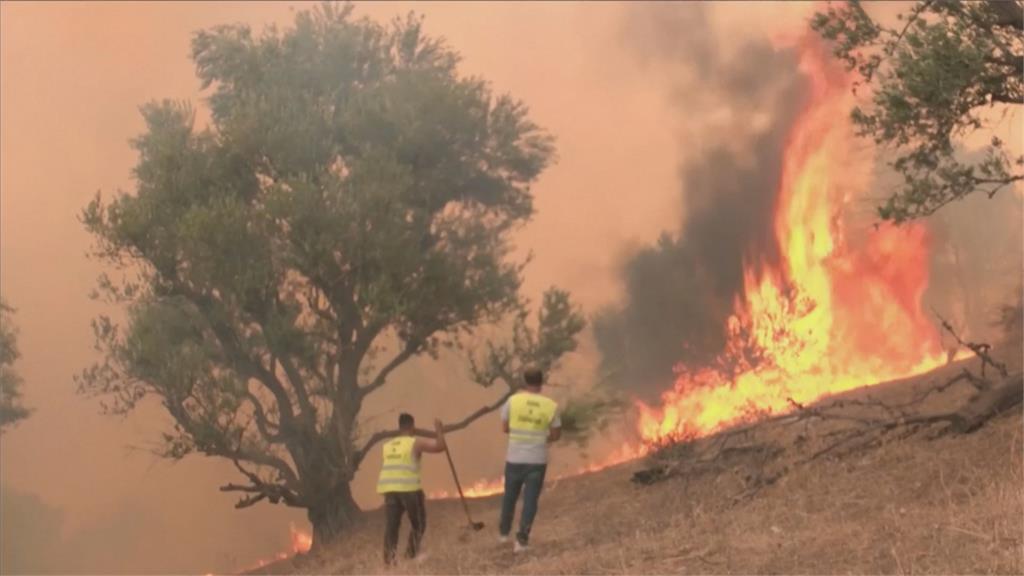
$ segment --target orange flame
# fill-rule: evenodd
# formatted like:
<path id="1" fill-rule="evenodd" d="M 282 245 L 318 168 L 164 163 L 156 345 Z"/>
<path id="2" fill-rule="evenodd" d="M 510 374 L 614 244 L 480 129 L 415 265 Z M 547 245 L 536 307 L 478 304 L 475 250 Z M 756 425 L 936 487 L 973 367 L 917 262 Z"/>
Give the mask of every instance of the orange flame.
<path id="1" fill-rule="evenodd" d="M 625 442 L 617 449 L 609 453 L 600 461 L 588 464 L 582 468 L 571 473 L 549 477 L 552 482 L 586 473 L 599 471 L 614 465 L 638 458 L 646 453 L 647 449 L 642 446 L 635 446 Z M 504 493 L 504 477 L 491 480 L 479 480 L 463 492 L 464 496 L 468 499 L 481 498 Z M 459 494 L 441 490 L 428 493 L 428 499 L 449 499 L 458 497 Z"/>
<path id="2" fill-rule="evenodd" d="M 926 371 L 945 363 L 938 332 L 921 311 L 920 301 L 928 283 L 928 232 L 923 224 L 882 225 L 859 243 L 846 238 L 840 215 L 854 195 L 848 192 L 852 135 L 848 118 L 851 101 L 846 78 L 827 63 L 817 43 L 803 42 L 801 68 L 811 80 L 809 104 L 793 126 L 786 145 L 779 197 L 775 215 L 775 234 L 784 262 L 774 267 L 765 261 L 745 264 L 745 300 L 737 300 L 729 322 L 730 340 L 725 357 L 732 360 L 745 358 L 738 350 L 754 350 L 759 362 L 741 363 L 731 377 L 713 369 L 692 371 L 680 366 L 674 388 L 664 393 L 660 409 L 638 403 L 640 433 L 646 448 L 674 439 L 698 437 L 769 414 L 786 412 L 794 402 L 808 403 L 833 394 Z"/>
<path id="3" fill-rule="evenodd" d="M 290 524 L 291 551 L 293 554 L 306 553 L 312 548 L 312 535 L 305 531 L 296 528 L 294 524 Z"/>
<path id="4" fill-rule="evenodd" d="M 637 402 L 639 443 L 627 443 L 572 475 L 592 472 L 644 456 L 667 441 L 700 437 L 771 414 L 792 410 L 791 400 L 805 405 L 836 393 L 912 375 L 935 368 L 946 361 L 936 327 L 922 313 L 921 300 L 928 283 L 929 232 L 923 224 L 881 225 L 864 239 L 848 239 L 840 217 L 844 207 L 868 186 L 852 191 L 850 165 L 852 134 L 848 118 L 851 101 L 848 79 L 827 62 L 819 44 L 803 40 L 801 67 L 811 81 L 808 106 L 794 124 L 787 141 L 775 220 L 775 235 L 784 261 L 773 268 L 768 262 L 748 262 L 745 268 L 745 299 L 738 299 L 728 325 L 730 340 L 722 359 L 740 362 L 731 376 L 713 368 L 690 370 L 680 365 L 674 387 L 663 394 L 660 408 Z M 479 480 L 463 491 L 467 498 L 481 498 L 503 492 L 503 479 Z M 292 553 L 308 551 L 312 538 L 292 526 Z M 439 491 L 428 494 L 431 499 L 455 498 L 458 493 Z M 754 350 L 760 361 L 744 363 L 742 350 Z M 286 552 L 260 563 L 258 568 L 291 555 Z"/>
<path id="5" fill-rule="evenodd" d="M 297 528 L 293 523 L 289 523 L 290 537 L 290 550 L 279 552 L 273 556 L 261 559 L 240 571 L 244 573 L 257 570 L 279 561 L 285 560 L 293 556 L 307 552 L 311 549 L 312 543 L 312 535 L 307 531 Z"/>
<path id="6" fill-rule="evenodd" d="M 463 494 L 467 499 L 480 498 L 502 493 L 504 489 L 504 478 L 499 478 L 492 480 L 482 479 L 463 489 Z M 428 493 L 428 499 L 448 499 L 457 497 L 458 493 L 441 490 Z"/>

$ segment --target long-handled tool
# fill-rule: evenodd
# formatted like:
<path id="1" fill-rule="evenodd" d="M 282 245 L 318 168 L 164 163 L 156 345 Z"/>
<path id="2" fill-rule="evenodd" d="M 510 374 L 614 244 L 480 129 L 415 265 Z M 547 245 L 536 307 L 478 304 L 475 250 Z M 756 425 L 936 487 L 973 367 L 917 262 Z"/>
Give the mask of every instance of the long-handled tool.
<path id="1" fill-rule="evenodd" d="M 453 461 L 447 446 L 445 446 L 445 453 L 453 475 L 464 510 L 466 514 L 469 525 L 474 531 L 478 531 L 484 528 L 484 522 L 474 522 L 471 516 L 470 511 L 462 490 Z"/>

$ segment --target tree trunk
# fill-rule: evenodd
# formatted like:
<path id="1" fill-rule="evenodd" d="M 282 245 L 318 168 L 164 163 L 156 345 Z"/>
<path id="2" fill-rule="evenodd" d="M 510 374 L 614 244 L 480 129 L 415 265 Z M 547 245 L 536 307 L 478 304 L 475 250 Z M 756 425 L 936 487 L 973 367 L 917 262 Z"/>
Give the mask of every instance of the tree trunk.
<path id="1" fill-rule="evenodd" d="M 349 484 L 345 482 L 340 484 L 327 494 L 322 502 L 315 506 L 308 509 L 308 518 L 312 525 L 313 530 L 312 551 L 317 551 L 338 538 L 342 533 L 356 522 L 361 512 L 353 497 Z"/>

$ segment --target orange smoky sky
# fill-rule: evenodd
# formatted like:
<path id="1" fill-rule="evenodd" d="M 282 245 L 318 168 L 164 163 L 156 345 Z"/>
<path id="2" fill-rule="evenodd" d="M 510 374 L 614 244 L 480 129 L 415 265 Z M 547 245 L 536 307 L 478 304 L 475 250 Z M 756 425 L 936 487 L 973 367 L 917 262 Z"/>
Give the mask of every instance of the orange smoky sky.
<path id="1" fill-rule="evenodd" d="M 192 32 L 224 23 L 288 26 L 302 3 L 130 2 L 3 2 L 0 33 L 0 292 L 15 309 L 22 356 L 16 367 L 25 380 L 25 401 L 36 412 L 0 440 L 0 483 L 6 492 L 0 523 L 6 571 L 163 573 L 234 569 L 286 547 L 289 521 L 305 526 L 302 512 L 269 505 L 235 512 L 235 496 L 218 493 L 216 486 L 235 477 L 229 464 L 193 456 L 173 465 L 147 453 L 168 418 L 151 406 L 125 419 L 101 416 L 97 402 L 75 394 L 72 376 L 95 360 L 89 321 L 105 308 L 87 297 L 102 268 L 85 257 L 91 242 L 76 216 L 96 192 L 130 191 L 135 155 L 127 142 L 144 128 L 138 106 L 152 99 L 184 99 L 199 104 L 202 98 L 189 53 Z M 622 26 L 631 7 L 613 3 L 453 3 L 357 3 L 357 14 L 382 20 L 414 9 L 424 15 L 427 32 L 445 37 L 463 56 L 462 73 L 480 75 L 529 104 L 533 119 L 556 135 L 559 161 L 535 185 L 537 216 L 517 237 L 518 250 L 535 254 L 526 276 L 527 293 L 535 296 L 552 283 L 569 289 L 588 314 L 619 297 L 617 266 L 630 247 L 650 242 L 681 219 L 679 163 L 702 142 L 679 136 L 704 110 L 681 114 L 666 95 L 670 87 L 658 70 L 643 65 L 627 47 Z M 421 416 L 453 418 L 491 396 L 483 391 L 468 390 L 464 371 L 457 363 L 420 363 L 404 368 L 366 413 L 368 427 L 389 426 L 398 408 Z M 729 3 L 709 10 L 717 49 L 729 50 L 738 38 L 763 38 L 802 27 L 814 4 Z M 483 419 L 470 439 L 457 435 L 451 442 L 467 478 L 499 476 L 503 447 L 493 419 Z M 594 368 L 593 346 L 586 341 L 563 377 L 585 385 Z M 366 463 L 355 485 L 359 501 L 368 508 L 380 505 L 371 489 L 374 462 Z M 443 465 L 428 463 L 427 489 L 451 489 Z M 663 5 L 649 9 L 680 10 L 686 5 Z"/>

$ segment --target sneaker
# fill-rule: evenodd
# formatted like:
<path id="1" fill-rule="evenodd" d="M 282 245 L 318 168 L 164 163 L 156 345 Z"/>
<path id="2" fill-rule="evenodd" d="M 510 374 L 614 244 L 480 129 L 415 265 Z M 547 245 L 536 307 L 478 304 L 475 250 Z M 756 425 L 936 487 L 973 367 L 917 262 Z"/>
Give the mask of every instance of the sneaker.
<path id="1" fill-rule="evenodd" d="M 503 544 L 507 543 L 509 539 L 509 535 L 499 535 L 498 538 L 498 542 L 502 544 Z"/>
<path id="2" fill-rule="evenodd" d="M 518 540 L 514 543 L 514 550 L 513 548 L 514 553 L 525 553 L 528 549 L 528 545 L 520 543 Z"/>

